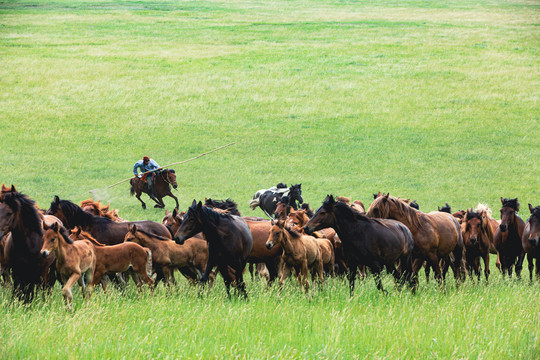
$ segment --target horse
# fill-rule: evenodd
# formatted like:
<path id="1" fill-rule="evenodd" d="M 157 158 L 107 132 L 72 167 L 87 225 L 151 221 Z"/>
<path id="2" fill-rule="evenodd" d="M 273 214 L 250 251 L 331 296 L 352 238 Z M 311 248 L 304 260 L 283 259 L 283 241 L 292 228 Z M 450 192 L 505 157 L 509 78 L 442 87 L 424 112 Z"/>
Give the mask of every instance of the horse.
<path id="1" fill-rule="evenodd" d="M 139 228 L 153 234 L 165 237 L 172 239 L 171 235 L 168 229 L 163 225 L 159 223 L 151 221 L 116 222 L 104 217 L 95 216 L 81 209 L 80 207 L 68 200 L 61 200 L 56 195 L 47 213 L 58 217 L 63 223 L 66 228 L 72 229 L 76 226 L 81 227 L 82 230 L 90 233 L 94 238 L 99 239 L 100 243 L 107 245 L 113 245 L 122 243 L 126 234 L 129 230 L 130 226 L 134 224 Z"/>
<path id="2" fill-rule="evenodd" d="M 319 209 L 304 227 L 307 233 L 310 234 L 317 230 L 329 227 L 334 228 L 342 242 L 347 259 L 349 274 L 349 285 L 351 297 L 354 291 L 354 284 L 358 266 L 365 265 L 372 271 L 378 289 L 385 293 L 380 277 L 380 273 L 384 267 L 402 284 L 406 279 L 414 292 L 415 286 L 412 272 L 411 257 L 414 246 L 412 234 L 406 226 L 398 221 L 385 219 L 373 219 L 352 209 L 344 203 L 336 202 L 332 195 L 328 195 Z M 394 266 L 398 260 L 401 264 L 402 271 L 398 271 Z"/>
<path id="3" fill-rule="evenodd" d="M 286 279 L 289 277 L 293 268 L 295 269 L 299 281 L 307 293 L 309 289 L 308 273 L 311 269 L 313 283 L 317 277 L 321 284 L 324 280 L 323 275 L 323 261 L 320 247 L 316 239 L 312 236 L 299 233 L 293 230 L 281 219 L 276 222 L 272 221 L 272 227 L 266 243 L 266 248 L 271 249 L 276 245 L 280 245 L 283 250 L 281 276 L 279 283 L 281 287 Z"/>
<path id="4" fill-rule="evenodd" d="M 171 185 L 175 190 L 178 186 L 174 169 L 163 169 L 155 173 L 154 182 L 155 196 L 148 188 L 145 180 L 141 179 L 136 176 L 130 180 L 131 187 L 130 192 L 131 196 L 136 195 L 136 197 L 141 203 L 143 209 L 146 209 L 146 204 L 140 197 L 143 192 L 147 194 L 150 198 L 156 202 L 155 208 L 165 208 L 165 205 L 162 199 L 166 196 L 170 196 L 175 200 L 176 204 L 175 209 L 179 208 L 178 198 L 171 193 Z M 153 176 L 153 173 L 146 175 L 149 176 Z"/>
<path id="5" fill-rule="evenodd" d="M 501 222 L 494 235 L 494 244 L 499 254 L 501 265 L 501 270 L 504 277 L 507 273 L 511 278 L 512 274 L 512 269 L 515 263 L 515 271 L 518 278 L 520 277 L 523 262 L 525 255 L 522 243 L 522 238 L 525 226 L 525 223 L 517 214 L 520 205 L 517 198 L 501 198 L 502 207 L 500 211 L 501 217 Z"/>
<path id="6" fill-rule="evenodd" d="M 228 211 L 231 215 L 241 216 L 241 215 L 238 209 L 238 205 L 234 201 L 229 198 L 225 200 L 214 200 L 210 198 L 206 199 L 205 200 L 204 206 L 212 208 L 216 208 Z"/>
<path id="7" fill-rule="evenodd" d="M 295 184 L 288 188 L 275 188 L 259 190 L 254 196 L 249 205 L 253 211 L 258 206 L 264 211 L 267 216 L 271 218 L 276 209 L 277 203 L 281 197 L 288 196 L 290 206 L 294 209 L 298 209 L 297 201 L 301 204 L 303 203 L 303 199 L 301 195 L 301 184 Z"/>
<path id="8" fill-rule="evenodd" d="M 124 238 L 124 242 L 133 242 L 151 250 L 152 256 L 152 262 L 154 269 L 159 268 L 163 274 L 165 283 L 170 285 L 170 274 L 177 268 L 190 268 L 192 274 L 197 275 L 201 277 L 205 269 L 208 257 L 208 246 L 204 240 L 194 241 L 187 240 L 183 245 L 179 245 L 170 239 L 151 234 L 143 230 L 138 229 L 134 223 Z M 184 273 L 187 279 L 193 281 L 197 280 L 197 276 L 189 276 Z M 154 285 L 156 285 L 161 278 L 157 277 Z"/>
<path id="9" fill-rule="evenodd" d="M 461 271 L 463 251 L 463 239 L 459 222 L 450 214 L 436 211 L 429 213 L 424 213 L 413 208 L 396 197 L 386 194 L 376 198 L 371 205 L 367 213 L 367 217 L 393 219 L 399 221 L 406 225 L 413 235 L 414 242 L 413 259 L 413 271 L 416 275 L 425 259 L 434 270 L 436 279 L 440 282 L 444 279 L 442 275 L 439 260 L 444 258 L 445 262 L 444 275 L 451 263 L 456 281 L 460 281 L 462 276 Z M 449 254 L 453 254 L 454 260 L 452 264 Z"/>
<path id="10" fill-rule="evenodd" d="M 90 198 L 80 202 L 79 206 L 80 206 L 82 210 L 89 212 L 95 216 L 99 216 L 108 218 L 111 220 L 118 222 L 123 222 L 127 220 L 118 217 L 118 210 L 114 209 L 110 210 L 110 204 L 102 205 L 99 199 L 97 202 Z"/>
<path id="11" fill-rule="evenodd" d="M 208 244 L 209 256 L 205 271 L 200 281 L 206 283 L 212 269 L 216 266 L 223 277 L 228 297 L 230 297 L 229 289 L 232 283 L 247 299 L 247 294 L 243 277 L 243 272 L 248 258 L 253 247 L 253 238 L 249 227 L 243 218 L 233 215 L 219 213 L 209 208 L 202 206 L 202 202 L 194 200 L 185 215 L 181 225 L 175 233 L 174 240 L 179 244 L 198 233 L 202 232 Z"/>
<path id="12" fill-rule="evenodd" d="M 78 282 L 82 289 L 83 297 L 85 297 L 85 278 L 87 283 L 91 283 L 96 263 L 96 257 L 92 243 L 87 240 L 78 241 L 74 242 L 70 237 L 66 229 L 55 222 L 50 228 L 46 225 L 44 226 L 43 245 L 40 252 L 43 258 L 47 258 L 50 254 L 54 252 L 56 259 L 56 268 L 62 278 L 64 285 L 62 292 L 64 300 L 68 309 L 72 310 L 73 295 L 71 289 L 75 282 Z"/>
<path id="13" fill-rule="evenodd" d="M 93 246 L 96 259 L 96 263 L 93 278 L 88 288 L 88 297 L 92 294 L 95 286 L 101 282 L 104 290 L 106 292 L 106 283 L 100 281 L 105 274 L 130 272 L 135 283 L 141 291 L 144 280 L 152 291 L 153 281 L 150 277 L 152 273 L 152 255 L 150 250 L 132 242 L 122 243 L 115 245 L 107 246 L 99 242 L 88 232 L 82 231 L 78 228 L 77 230 L 73 230 L 69 238 L 72 240 L 88 240 Z"/>
<path id="14" fill-rule="evenodd" d="M 32 301 L 36 285 L 52 285 L 49 280 L 55 281 L 54 277 L 49 277 L 49 271 L 53 272 L 55 257 L 51 256 L 47 258 L 40 257 L 40 250 L 43 244 L 43 236 L 42 221 L 34 202 L 25 195 L 19 192 L 12 186 L 11 191 L 1 193 L 0 198 L 0 240 L 9 231 L 11 236 L 6 240 L 3 257 L 8 260 L 5 266 L 10 269 L 13 282 L 13 294 L 25 303 Z"/>
<path id="15" fill-rule="evenodd" d="M 528 265 L 530 276 L 530 280 L 532 282 L 534 266 L 533 260 L 536 259 L 536 276 L 539 281 L 540 279 L 540 210 L 540 206 L 534 207 L 529 203 L 528 205 L 531 215 L 527 221 L 522 238 L 522 245 L 527 255 Z"/>
<path id="16" fill-rule="evenodd" d="M 347 205 L 359 212 L 364 213 L 365 213 L 365 207 L 362 201 L 358 200 L 354 200 L 352 203 L 350 198 L 342 196 L 339 196 L 335 198 L 336 201 L 345 203 Z"/>
<path id="17" fill-rule="evenodd" d="M 489 263 L 489 258 L 490 240 L 483 219 L 483 213 L 474 211 L 472 208 L 467 211 L 461 225 L 465 251 L 466 266 L 470 276 L 472 276 L 472 271 L 474 271 L 480 281 L 480 258 L 482 258 L 484 262 L 484 272 L 487 283 L 490 274 Z"/>

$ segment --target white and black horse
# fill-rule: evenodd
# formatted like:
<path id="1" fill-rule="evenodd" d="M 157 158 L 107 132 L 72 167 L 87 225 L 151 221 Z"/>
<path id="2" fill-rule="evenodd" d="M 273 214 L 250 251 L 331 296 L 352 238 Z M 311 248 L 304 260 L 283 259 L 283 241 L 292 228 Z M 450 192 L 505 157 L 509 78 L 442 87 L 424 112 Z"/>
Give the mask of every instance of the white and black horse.
<path id="1" fill-rule="evenodd" d="M 297 200 L 299 204 L 303 204 L 303 199 L 301 195 L 301 184 L 295 184 L 288 188 L 285 184 L 281 183 L 275 187 L 260 190 L 253 196 L 253 200 L 250 201 L 250 207 L 253 211 L 258 206 L 263 210 L 268 217 L 273 218 L 270 214 L 274 214 L 278 202 L 282 197 L 287 196 L 289 199 L 289 205 L 296 210 L 298 209 Z"/>

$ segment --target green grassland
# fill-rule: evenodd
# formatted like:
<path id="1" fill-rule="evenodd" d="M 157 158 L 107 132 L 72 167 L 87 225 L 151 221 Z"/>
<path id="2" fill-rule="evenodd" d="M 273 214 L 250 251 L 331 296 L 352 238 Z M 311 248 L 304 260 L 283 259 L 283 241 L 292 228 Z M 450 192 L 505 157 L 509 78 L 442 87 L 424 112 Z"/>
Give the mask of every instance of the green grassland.
<path id="1" fill-rule="evenodd" d="M 487 202 L 497 218 L 500 197 L 519 197 L 522 207 L 521 216 L 527 218 L 526 204 L 540 205 L 540 124 L 539 119 L 540 59 L 539 2 L 526 0 L 374 1 L 261 1 L 249 0 L 209 1 L 36 1 L 0 1 L 0 156 L 3 166 L 0 182 L 12 183 L 47 209 L 54 195 L 77 202 L 90 196 L 91 189 L 128 219 L 161 220 L 162 210 L 142 210 L 136 198 L 130 198 L 127 183 L 105 190 L 106 186 L 129 177 L 134 162 L 147 154 L 163 165 L 186 159 L 235 140 L 237 145 L 177 167 L 181 210 L 195 199 L 232 197 L 244 215 L 264 215 L 260 210 L 249 211 L 248 203 L 255 191 L 282 182 L 302 184 L 304 199 L 316 208 L 328 193 L 370 202 L 371 194 L 380 191 L 417 200 L 422 210 L 431 211 L 448 201 L 455 210 Z M 260 282 L 248 282 L 249 302 L 226 299 L 220 278 L 210 293 L 201 295 L 182 280 L 173 290 L 158 288 L 153 296 L 128 287 L 127 294 L 98 292 L 86 303 L 75 290 L 75 313 L 65 313 L 58 287 L 46 300 L 39 298 L 29 309 L 10 302 L 9 289 L 0 289 L 0 357 L 79 358 L 211 358 L 215 357 L 296 358 L 468 358 L 497 359 L 540 357 L 540 317 L 537 305 L 540 287 L 523 282 L 504 281 L 493 265 L 491 284 L 479 286 L 468 282 L 458 290 L 451 279 L 445 292 L 422 278 L 419 294 L 398 293 L 387 278 L 388 298 L 377 292 L 371 278 L 361 284 L 351 299 L 345 281 L 333 280 L 306 297 L 292 282 L 281 294 L 274 287 L 267 292 Z"/>

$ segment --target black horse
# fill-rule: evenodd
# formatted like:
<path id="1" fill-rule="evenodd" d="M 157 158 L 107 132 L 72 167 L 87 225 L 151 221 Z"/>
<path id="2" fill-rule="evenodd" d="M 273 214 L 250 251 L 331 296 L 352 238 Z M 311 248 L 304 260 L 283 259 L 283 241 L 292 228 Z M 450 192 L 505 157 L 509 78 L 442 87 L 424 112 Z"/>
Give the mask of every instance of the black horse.
<path id="1" fill-rule="evenodd" d="M 294 210 L 298 209 L 297 201 L 300 204 L 304 203 L 301 194 L 301 184 L 295 184 L 288 188 L 278 186 L 280 185 L 285 185 L 281 183 L 276 187 L 259 190 L 254 196 L 250 203 L 250 207 L 253 211 L 258 205 L 263 210 L 268 217 L 273 218 L 272 214 L 274 214 L 277 206 L 277 202 L 283 197 L 287 195 L 289 203 L 288 203 Z"/>
<path id="2" fill-rule="evenodd" d="M 354 210 L 349 206 L 343 203 L 335 201 L 333 195 L 328 195 L 321 206 L 310 220 L 304 227 L 305 231 L 310 234 L 317 230 L 329 227 L 334 228 L 342 242 L 349 271 L 349 282 L 351 296 L 354 290 L 354 283 L 358 266 L 364 265 L 368 267 L 374 275 L 377 288 L 384 292 L 380 277 L 380 273 L 384 267 L 402 284 L 407 279 L 412 288 L 414 284 L 412 270 L 411 255 L 414 245 L 412 234 L 406 226 L 396 220 L 370 218 Z M 401 271 L 396 270 L 395 265 L 399 260 Z"/>
<path id="3" fill-rule="evenodd" d="M 56 195 L 47 213 L 58 217 L 66 228 L 73 229 L 76 225 L 84 231 L 88 232 L 97 240 L 103 244 L 108 245 L 115 245 L 123 242 L 125 236 L 133 224 L 136 224 L 139 229 L 143 230 L 155 235 L 171 238 L 171 234 L 164 225 L 153 221 L 115 222 L 107 218 L 96 216 L 83 210 L 77 205 L 68 200 L 61 200 Z"/>
<path id="4" fill-rule="evenodd" d="M 229 288 L 232 283 L 247 299 L 247 294 L 243 277 L 244 268 L 253 246 L 253 240 L 251 232 L 245 220 L 238 216 L 217 212 L 194 200 L 176 233 L 174 239 L 179 244 L 183 244 L 185 240 L 201 232 L 208 243 L 209 256 L 204 275 L 201 279 L 202 284 L 206 282 L 213 268 L 217 266 L 224 279 L 228 295 L 230 298 Z"/>
<path id="5" fill-rule="evenodd" d="M 5 193 L 0 196 L 0 239 L 9 231 L 11 236 L 6 243 L 4 254 L 8 260 L 8 267 L 10 267 L 14 285 L 13 290 L 15 295 L 26 303 L 30 302 L 33 298 L 36 285 L 53 285 L 56 277 L 50 276 L 54 271 L 55 259 L 54 255 L 44 258 L 39 254 L 43 243 L 43 237 L 42 221 L 33 201 L 23 194 L 18 192 L 12 187 L 13 191 Z M 51 284 L 48 280 L 52 280 Z"/>

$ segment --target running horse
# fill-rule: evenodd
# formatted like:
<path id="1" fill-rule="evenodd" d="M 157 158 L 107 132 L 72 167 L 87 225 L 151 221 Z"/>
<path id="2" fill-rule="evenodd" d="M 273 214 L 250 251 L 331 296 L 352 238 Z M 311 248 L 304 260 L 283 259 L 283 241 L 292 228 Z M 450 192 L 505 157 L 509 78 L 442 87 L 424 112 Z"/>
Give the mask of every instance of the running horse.
<path id="1" fill-rule="evenodd" d="M 185 240 L 201 232 L 208 243 L 209 256 L 205 271 L 200 281 L 206 283 L 212 270 L 216 266 L 223 277 L 228 295 L 230 297 L 229 289 L 231 284 L 247 298 L 243 276 L 245 266 L 253 246 L 253 240 L 251 232 L 245 220 L 238 216 L 217 212 L 194 200 L 185 215 L 181 225 L 176 232 L 174 239 L 177 243 L 182 245 Z"/>
<path id="2" fill-rule="evenodd" d="M 531 215 L 526 224 L 522 238 L 522 245 L 527 255 L 528 265 L 530 276 L 530 282 L 533 278 L 534 263 L 533 262 L 536 258 L 536 276 L 539 281 L 540 279 L 540 205 L 533 208 L 531 204 L 528 204 Z"/>
<path id="3" fill-rule="evenodd" d="M 13 284 L 13 294 L 26 303 L 32 301 L 36 285 L 48 284 L 49 272 L 54 269 L 55 257 L 51 255 L 44 259 L 40 254 L 43 243 L 43 235 L 42 220 L 33 200 L 11 187 L 13 191 L 2 193 L 0 197 L 0 240 L 6 233 L 11 232 L 11 240 L 5 244 L 4 254 L 8 261 L 8 265 L 11 269 Z"/>
<path id="4" fill-rule="evenodd" d="M 253 196 L 253 200 L 251 200 L 249 206 L 253 211 L 258 205 L 268 217 L 273 218 L 271 214 L 275 213 L 278 201 L 284 196 L 288 196 L 290 206 L 296 210 L 298 209 L 297 200 L 299 204 L 303 204 L 303 199 L 301 195 L 301 184 L 295 184 L 288 188 L 282 184 L 278 184 L 278 186 L 273 188 L 260 190 Z"/>
<path id="5" fill-rule="evenodd" d="M 175 190 L 178 186 L 174 169 L 163 169 L 155 173 L 154 183 L 155 195 L 148 188 L 144 177 L 142 178 L 135 177 L 130 180 L 131 188 L 130 190 L 131 196 L 136 195 L 136 197 L 141 203 L 143 209 L 146 209 L 146 204 L 140 197 L 143 192 L 147 194 L 150 198 L 156 202 L 155 208 L 165 208 L 165 205 L 163 201 L 163 197 L 168 196 L 172 197 L 176 203 L 175 209 L 179 209 L 179 205 L 177 197 L 171 193 L 171 185 Z M 152 176 L 152 174 L 148 174 L 147 176 Z"/>
<path id="6" fill-rule="evenodd" d="M 516 276 L 519 278 L 521 274 L 522 266 L 525 255 L 522 244 L 522 238 L 525 226 L 525 223 L 517 214 L 520 205 L 517 198 L 511 199 L 501 197 L 502 207 L 500 211 L 501 215 L 501 222 L 494 235 L 494 244 L 499 256 L 501 264 L 501 270 L 504 277 L 507 273 L 511 278 L 512 274 L 512 269 L 515 263 L 515 268 Z"/>

